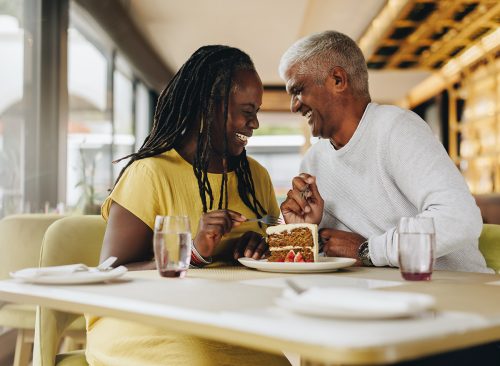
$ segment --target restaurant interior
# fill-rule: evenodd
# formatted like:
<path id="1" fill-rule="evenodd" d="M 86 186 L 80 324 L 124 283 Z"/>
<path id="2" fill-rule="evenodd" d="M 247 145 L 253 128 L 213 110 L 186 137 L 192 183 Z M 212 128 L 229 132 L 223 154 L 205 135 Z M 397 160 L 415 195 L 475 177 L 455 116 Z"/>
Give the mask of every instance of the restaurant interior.
<path id="1" fill-rule="evenodd" d="M 9 271 L 31 266 L 28 260 L 13 263 L 14 252 L 28 240 L 38 262 L 40 246 L 47 227 L 64 216 L 100 215 L 100 208 L 126 161 L 112 164 L 114 160 L 135 152 L 149 134 L 158 97 L 171 78 L 194 50 L 203 45 L 222 44 L 238 47 L 251 55 L 264 86 L 263 103 L 258 115 L 260 125 L 246 147 L 247 153 L 268 169 L 279 203 L 284 200 L 306 150 L 318 141 L 301 115 L 290 112 L 290 97 L 278 72 L 279 58 L 293 42 L 309 34 L 331 29 L 345 33 L 357 42 L 367 61 L 372 102 L 395 105 L 414 111 L 426 121 L 464 178 L 480 209 L 484 224 L 500 224 L 500 1 L 494 0 L 183 0 L 0 0 L 0 279 L 9 279 Z M 34 338 L 35 307 L 31 306 L 26 313 L 0 313 L 0 365 L 30 365 Z M 31 229 L 1 226 L 11 216 L 35 217 L 44 223 Z M 72 329 L 74 337 L 65 339 L 64 350 L 78 349 L 85 346 L 85 336 L 80 323 Z M 500 244 L 498 240 L 495 251 L 500 258 Z"/>

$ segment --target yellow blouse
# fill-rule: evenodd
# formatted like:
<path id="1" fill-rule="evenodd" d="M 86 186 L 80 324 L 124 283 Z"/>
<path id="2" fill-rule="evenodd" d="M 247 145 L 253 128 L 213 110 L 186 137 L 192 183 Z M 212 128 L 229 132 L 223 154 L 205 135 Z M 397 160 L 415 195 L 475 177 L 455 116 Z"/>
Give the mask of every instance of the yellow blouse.
<path id="1" fill-rule="evenodd" d="M 187 162 L 173 149 L 158 156 L 136 161 L 126 170 L 120 180 L 102 206 L 102 216 L 107 220 L 112 201 L 116 202 L 136 216 L 153 230 L 156 215 L 189 215 L 193 239 L 197 232 L 200 218 L 203 211 L 197 180 L 194 174 L 192 165 Z M 274 190 L 267 170 L 253 159 L 248 157 L 257 198 L 269 215 L 279 216 L 280 212 L 275 196 Z M 238 212 L 250 219 L 256 216 L 240 199 L 237 187 L 237 177 L 235 172 L 228 172 L 228 208 Z M 225 235 L 216 249 L 213 258 L 218 259 L 232 248 L 227 247 L 229 240 L 240 236 L 247 231 L 254 231 L 264 235 L 266 228 L 260 228 L 257 223 L 253 222 L 235 227 L 229 234 Z M 208 177 L 214 197 L 213 210 L 217 209 L 222 181 L 222 174 L 214 174 L 208 173 Z"/>
<path id="2" fill-rule="evenodd" d="M 191 366 L 226 365 L 290 365 L 283 355 L 275 355 L 217 342 L 170 332 L 163 329 L 111 318 L 99 318 L 87 315 L 87 341 L 86 356 L 90 366 L 134 366 L 187 365 Z M 112 201 L 116 202 L 128 210 L 153 229 L 156 215 L 189 215 L 193 238 L 196 233 L 203 210 L 197 182 L 192 166 L 187 162 L 173 149 L 158 156 L 135 161 L 125 172 L 102 207 L 102 215 L 107 221 Z M 278 216 L 280 212 L 270 178 L 265 168 L 249 157 L 249 163 L 255 187 L 256 196 L 268 214 Z M 223 258 L 232 251 L 230 240 L 238 237 L 247 231 L 255 231 L 264 235 L 264 230 L 255 223 L 247 223 L 234 228 L 232 232 L 223 237 L 213 256 L 215 260 Z M 228 208 L 251 218 L 256 216 L 240 199 L 237 188 L 237 177 L 233 171 L 228 176 Z M 209 174 L 208 178 L 212 188 L 214 199 L 214 209 L 217 209 L 222 179 L 222 174 Z"/>

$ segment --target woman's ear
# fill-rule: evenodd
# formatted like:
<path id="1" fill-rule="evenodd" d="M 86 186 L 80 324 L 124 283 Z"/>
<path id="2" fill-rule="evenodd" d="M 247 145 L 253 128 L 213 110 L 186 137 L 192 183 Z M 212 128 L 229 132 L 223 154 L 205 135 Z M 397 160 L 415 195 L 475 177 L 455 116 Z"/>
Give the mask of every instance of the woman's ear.
<path id="1" fill-rule="evenodd" d="M 328 78 L 330 82 L 331 87 L 335 89 L 337 92 L 341 92 L 347 89 L 348 85 L 348 81 L 347 72 L 343 68 L 339 66 L 334 66 L 330 71 L 328 75 Z"/>

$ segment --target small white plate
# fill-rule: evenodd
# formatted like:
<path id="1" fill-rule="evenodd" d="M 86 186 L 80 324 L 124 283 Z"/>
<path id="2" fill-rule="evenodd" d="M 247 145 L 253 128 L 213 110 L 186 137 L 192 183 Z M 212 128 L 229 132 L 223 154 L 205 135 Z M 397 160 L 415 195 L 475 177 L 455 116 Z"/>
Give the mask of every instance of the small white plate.
<path id="1" fill-rule="evenodd" d="M 327 272 L 331 272 L 341 268 L 352 266 L 357 261 L 351 258 L 331 257 L 320 257 L 318 262 L 269 262 L 265 259 L 261 260 L 257 260 L 249 258 L 238 258 L 239 262 L 245 266 L 263 271 L 272 272 L 298 273 Z"/>
<path id="2" fill-rule="evenodd" d="M 387 292 L 374 290 L 343 288 L 313 288 L 299 295 L 289 289 L 285 290 L 282 297 L 276 299 L 275 303 L 279 306 L 299 314 L 320 317 L 328 317 L 354 319 L 383 319 L 408 317 L 417 315 L 435 308 L 435 300 L 431 295 L 413 293 L 397 292 Z"/>
<path id="3" fill-rule="evenodd" d="M 127 272 L 127 268 L 123 266 L 118 267 L 108 271 L 99 271 L 94 268 L 90 268 L 89 271 L 80 271 L 71 273 L 67 273 L 63 275 L 59 274 L 48 275 L 50 274 L 38 275 L 33 268 L 29 268 L 10 273 L 11 277 L 22 280 L 22 281 L 37 284 L 82 284 L 97 283 L 117 278 L 123 275 Z"/>

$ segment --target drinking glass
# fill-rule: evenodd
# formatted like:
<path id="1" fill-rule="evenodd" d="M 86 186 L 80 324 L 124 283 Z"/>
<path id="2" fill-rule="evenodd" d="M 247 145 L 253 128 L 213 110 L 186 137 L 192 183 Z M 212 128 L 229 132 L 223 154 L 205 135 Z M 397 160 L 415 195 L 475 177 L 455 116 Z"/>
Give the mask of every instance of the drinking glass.
<path id="1" fill-rule="evenodd" d="M 189 266 L 191 257 L 191 234 L 188 216 L 156 216 L 154 231 L 154 237 L 153 241 L 156 264 L 160 275 L 164 277 L 184 277 Z"/>
<path id="2" fill-rule="evenodd" d="M 398 240 L 398 253 L 400 270 L 403 278 L 411 281 L 426 280 L 430 280 L 433 269 L 435 252 L 435 231 L 433 218 L 427 217 L 404 217 L 400 219 L 397 230 Z"/>

